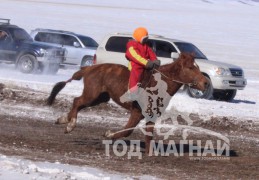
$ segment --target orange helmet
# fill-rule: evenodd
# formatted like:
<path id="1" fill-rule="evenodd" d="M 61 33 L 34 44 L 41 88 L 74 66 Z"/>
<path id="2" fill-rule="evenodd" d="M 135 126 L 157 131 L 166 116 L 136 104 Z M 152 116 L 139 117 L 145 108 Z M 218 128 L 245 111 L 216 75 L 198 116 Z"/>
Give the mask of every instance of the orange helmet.
<path id="1" fill-rule="evenodd" d="M 143 27 L 140 27 L 136 29 L 135 30 L 133 34 L 133 38 L 138 42 L 142 43 L 142 42 L 144 38 L 148 37 L 148 33 L 147 29 Z"/>

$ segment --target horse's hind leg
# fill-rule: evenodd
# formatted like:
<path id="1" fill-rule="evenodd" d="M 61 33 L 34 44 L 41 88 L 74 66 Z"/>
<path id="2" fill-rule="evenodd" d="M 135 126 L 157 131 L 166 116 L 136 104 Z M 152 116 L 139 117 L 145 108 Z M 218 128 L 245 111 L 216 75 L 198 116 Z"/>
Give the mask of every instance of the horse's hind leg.
<path id="1" fill-rule="evenodd" d="M 110 98 L 108 94 L 106 93 L 95 92 L 93 93 L 83 93 L 83 95 L 74 99 L 73 106 L 71 110 L 68 114 L 67 118 L 68 120 L 68 124 L 65 130 L 65 133 L 69 133 L 70 132 L 75 128 L 77 119 L 77 115 L 80 110 L 86 107 L 97 105 L 100 103 L 105 102 L 107 102 Z"/>
<path id="2" fill-rule="evenodd" d="M 85 107 L 89 106 L 92 101 L 92 98 L 88 99 L 82 96 L 78 97 L 77 96 L 74 100 L 72 109 L 71 110 L 68 114 L 67 118 L 68 122 L 68 124 L 65 130 L 65 133 L 69 133 L 70 132 L 75 128 L 77 119 L 77 115 L 80 110 Z"/>
<path id="3" fill-rule="evenodd" d="M 58 124 L 65 124 L 70 122 L 72 117 L 77 118 L 77 115 L 78 111 L 79 111 L 84 107 L 88 106 L 90 103 L 88 101 L 92 100 L 91 99 L 90 97 L 89 100 L 85 99 L 85 98 L 81 96 L 79 97 L 74 98 L 74 100 L 72 108 L 70 112 L 66 115 L 59 117 L 55 123 Z"/>

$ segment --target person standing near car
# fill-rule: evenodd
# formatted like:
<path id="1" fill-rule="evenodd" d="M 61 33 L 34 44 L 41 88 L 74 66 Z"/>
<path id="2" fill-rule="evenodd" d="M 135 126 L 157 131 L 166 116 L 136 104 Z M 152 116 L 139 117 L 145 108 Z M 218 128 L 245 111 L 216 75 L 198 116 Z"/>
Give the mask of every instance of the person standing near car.
<path id="1" fill-rule="evenodd" d="M 133 40 L 129 41 L 126 46 L 126 52 L 125 56 L 129 61 L 128 68 L 130 72 L 129 85 L 129 90 L 131 94 L 136 94 L 138 89 L 138 85 L 141 79 L 142 74 L 145 69 L 149 70 L 153 69 L 155 65 L 160 67 L 160 60 L 157 60 L 157 56 L 156 55 L 153 51 L 148 45 L 147 43 L 148 37 L 148 33 L 147 29 L 143 27 L 138 27 L 133 33 Z"/>
<path id="2" fill-rule="evenodd" d="M 7 36 L 6 32 L 2 31 L 0 31 L 0 41 L 4 41 L 7 37 Z"/>

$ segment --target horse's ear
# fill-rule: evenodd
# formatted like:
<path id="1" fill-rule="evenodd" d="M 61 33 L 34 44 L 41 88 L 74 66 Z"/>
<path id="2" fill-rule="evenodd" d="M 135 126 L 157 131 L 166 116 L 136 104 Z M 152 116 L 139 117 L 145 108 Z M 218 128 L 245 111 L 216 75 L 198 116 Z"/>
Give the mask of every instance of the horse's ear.
<path id="1" fill-rule="evenodd" d="M 194 55 L 193 57 L 192 53 L 187 53 L 189 54 L 185 54 L 184 59 L 184 61 L 182 63 L 184 67 L 188 67 L 193 65 L 194 61 Z"/>

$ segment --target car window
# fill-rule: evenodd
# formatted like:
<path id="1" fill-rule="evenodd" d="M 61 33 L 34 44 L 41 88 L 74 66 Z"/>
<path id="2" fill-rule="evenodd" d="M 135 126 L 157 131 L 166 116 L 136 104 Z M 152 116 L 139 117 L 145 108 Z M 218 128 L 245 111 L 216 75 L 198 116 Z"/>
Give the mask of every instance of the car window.
<path id="1" fill-rule="evenodd" d="M 14 40 L 19 41 L 30 41 L 32 40 L 30 36 L 25 30 L 21 29 L 12 29 L 11 32 L 12 35 Z"/>
<path id="2" fill-rule="evenodd" d="M 50 33 L 40 32 L 35 36 L 35 40 L 38 41 L 52 43 L 64 45 L 70 46 L 74 46 L 74 42 L 78 42 L 80 44 L 76 38 L 72 36 L 63 34 Z"/>
<path id="3" fill-rule="evenodd" d="M 158 57 L 171 58 L 171 53 L 173 52 L 177 52 L 174 46 L 170 43 L 165 41 L 157 40 L 149 40 L 152 42 L 153 48 L 153 49 Z"/>
<path id="4" fill-rule="evenodd" d="M 108 40 L 106 45 L 105 48 L 108 51 L 118 52 L 125 53 L 126 51 L 126 44 L 129 43 L 127 42 L 133 38 L 127 37 L 110 37 L 109 40 Z"/>
<path id="5" fill-rule="evenodd" d="M 93 39 L 89 37 L 85 36 L 78 36 L 78 37 L 82 42 L 84 45 L 84 46 L 88 47 L 92 47 L 97 48 L 98 47 L 98 43 Z"/>
<path id="6" fill-rule="evenodd" d="M 50 33 L 40 32 L 35 36 L 35 40 L 38 41 L 52 43 L 59 44 L 63 44 L 62 40 L 62 36 L 58 34 Z"/>
<path id="7" fill-rule="evenodd" d="M 37 33 L 35 37 L 34 38 L 35 41 L 43 41 L 43 38 L 41 37 L 45 36 L 41 33 Z"/>
<path id="8" fill-rule="evenodd" d="M 1 30 L 0 31 L 0 41 L 5 41 L 7 39 L 8 35 L 5 31 Z"/>
<path id="9" fill-rule="evenodd" d="M 37 34 L 34 39 L 36 41 L 45 42 L 49 42 L 49 39 L 51 38 L 48 37 L 49 33 L 44 33 L 41 32 L 37 33 Z"/>
<path id="10" fill-rule="evenodd" d="M 190 43 L 182 42 L 175 42 L 175 44 L 180 51 L 182 52 L 189 53 L 193 53 L 195 54 L 195 58 L 200 59 L 207 59 L 207 57 L 194 45 Z"/>
<path id="11" fill-rule="evenodd" d="M 68 35 L 62 35 L 62 37 L 63 45 L 72 46 L 74 46 L 74 42 L 78 42 L 80 44 L 76 38 L 72 36 Z"/>

